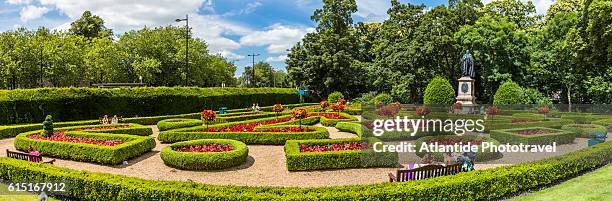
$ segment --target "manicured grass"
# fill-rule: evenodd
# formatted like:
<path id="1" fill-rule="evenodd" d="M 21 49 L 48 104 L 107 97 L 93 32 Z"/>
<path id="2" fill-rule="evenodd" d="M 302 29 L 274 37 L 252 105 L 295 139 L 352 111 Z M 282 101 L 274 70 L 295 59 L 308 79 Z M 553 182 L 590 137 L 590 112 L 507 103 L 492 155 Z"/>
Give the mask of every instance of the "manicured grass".
<path id="1" fill-rule="evenodd" d="M 569 200 L 575 201 L 584 200 L 609 200 L 612 196 L 612 186 L 609 185 L 612 183 L 612 166 L 609 165 L 593 172 L 567 181 L 563 183 L 543 190 L 513 198 L 512 201 L 526 201 L 539 200 L 543 201 Z"/>
<path id="2" fill-rule="evenodd" d="M 39 195 L 32 193 L 25 192 L 13 193 L 8 194 L 8 185 L 0 183 L 0 201 L 27 201 L 38 200 Z M 49 200 L 55 201 L 57 200 L 49 196 Z"/>

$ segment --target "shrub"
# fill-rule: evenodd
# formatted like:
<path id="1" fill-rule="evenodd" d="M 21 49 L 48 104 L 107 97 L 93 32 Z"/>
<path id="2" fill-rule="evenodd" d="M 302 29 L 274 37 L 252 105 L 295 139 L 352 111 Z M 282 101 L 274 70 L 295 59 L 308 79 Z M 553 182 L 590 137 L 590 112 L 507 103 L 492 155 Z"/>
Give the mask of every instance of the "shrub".
<path id="1" fill-rule="evenodd" d="M 51 115 L 47 115 L 44 122 L 43 123 L 43 133 L 42 135 L 46 137 L 49 137 L 53 135 L 54 128 L 53 125 L 53 120 Z"/>
<path id="2" fill-rule="evenodd" d="M 426 90 L 425 90 L 423 99 L 423 103 L 427 105 L 445 105 L 452 104 L 455 99 L 455 92 L 453 88 L 447 79 L 438 76 L 432 79 L 427 86 Z"/>
<path id="3" fill-rule="evenodd" d="M 336 127 L 339 131 L 352 133 L 358 135 L 358 137 L 362 137 L 364 129 L 367 129 L 363 127 L 361 123 L 357 122 L 338 122 L 335 127 L 335 129 Z"/>
<path id="4" fill-rule="evenodd" d="M 352 100 L 353 103 L 369 104 L 373 103 L 373 101 L 376 95 L 376 92 L 367 92 L 369 93 L 364 93 L 359 96 L 361 97 L 358 97 Z"/>
<path id="5" fill-rule="evenodd" d="M 544 120 L 546 119 L 544 114 L 525 113 L 516 113 L 511 116 L 515 119 L 522 119 L 539 120 Z"/>
<path id="6" fill-rule="evenodd" d="M 323 116 L 319 117 L 319 121 L 322 125 L 327 126 L 334 126 L 338 123 L 341 122 L 345 122 L 358 121 L 358 119 L 357 118 L 345 113 L 334 113 L 332 114 L 337 114 L 345 118 L 346 119 L 337 119 L 327 118 Z M 320 113 L 310 113 L 313 114 L 322 114 Z"/>
<path id="7" fill-rule="evenodd" d="M 606 134 L 608 132 L 607 131 L 606 127 L 600 125 L 592 124 L 568 124 L 570 125 L 565 125 L 560 128 L 564 130 L 572 132 L 576 134 L 576 137 L 585 138 L 589 138 L 593 137 L 595 133 L 602 133 Z"/>
<path id="8" fill-rule="evenodd" d="M 79 184 L 79 188 L 72 188 L 63 195 L 69 200 L 142 200 L 143 198 L 159 200 L 323 200 L 357 200 L 366 198 L 373 200 L 490 200 L 500 199 L 505 196 L 555 183 L 608 163 L 612 155 L 612 142 L 605 142 L 578 151 L 543 160 L 513 165 L 461 173 L 454 175 L 407 182 L 397 182 L 376 184 L 306 188 L 227 186 L 213 185 L 182 181 L 168 181 L 148 180 L 121 175 L 74 170 L 53 165 L 37 163 L 2 157 L 0 161 L 0 179 L 15 181 L 64 181 L 73 185 Z"/>
<path id="9" fill-rule="evenodd" d="M 60 158 L 86 162 L 90 162 L 113 165 L 122 163 L 124 161 L 141 155 L 152 150 L 156 145 L 155 140 L 151 137 L 146 137 L 129 135 L 115 134 L 110 135 L 103 133 L 91 133 L 79 131 L 68 131 L 64 133 L 65 136 L 87 138 L 92 138 L 106 140 L 121 140 L 126 142 L 113 146 L 103 146 L 90 144 L 66 142 L 62 142 L 43 140 L 28 138 L 29 135 L 40 134 L 42 131 L 33 131 L 18 135 L 15 139 L 15 148 L 22 151 L 27 151 L 30 145 L 44 155 Z"/>
<path id="10" fill-rule="evenodd" d="M 524 103 L 523 98 L 523 90 L 519 85 L 512 81 L 508 81 L 506 82 L 505 82 L 499 87 L 494 96 L 493 104 L 498 105 L 511 105 L 522 104 Z"/>
<path id="11" fill-rule="evenodd" d="M 248 150 L 247 145 L 239 141 L 224 139 L 205 139 L 203 140 L 198 140 L 175 143 L 162 149 L 160 156 L 166 165 L 180 169 L 187 170 L 207 170 L 222 169 L 237 166 L 244 163 L 248 155 Z M 179 152 L 174 150 L 177 148 L 189 146 L 208 145 L 208 144 L 229 145 L 233 148 L 231 151 L 223 152 Z"/>
<path id="12" fill-rule="evenodd" d="M 422 144 L 427 142 L 431 140 L 444 140 L 467 141 L 476 141 L 489 142 L 496 145 L 500 145 L 498 141 L 489 137 L 478 136 L 470 135 L 456 136 L 458 135 L 443 135 L 439 136 L 430 136 L 422 137 L 415 141 L 416 149 L 416 156 L 422 157 L 428 152 L 419 150 Z M 475 162 L 481 162 L 493 160 L 501 158 L 503 155 L 499 152 L 491 152 L 488 150 L 482 151 L 479 144 L 478 148 L 479 152 L 476 152 L 476 157 Z M 435 162 L 436 161 L 443 161 L 443 156 L 441 152 L 433 152 L 431 154 Z M 464 142 L 463 145 L 467 145 Z"/>
<path id="13" fill-rule="evenodd" d="M 379 93 L 374 99 L 375 103 L 379 103 L 385 105 L 390 103 L 394 101 L 393 100 L 392 96 L 386 93 Z"/>
<path id="14" fill-rule="evenodd" d="M 569 113 L 571 114 L 561 114 L 561 119 L 569 119 L 574 121 L 579 124 L 591 124 L 591 122 L 599 120 L 604 119 L 610 118 L 610 116 L 604 115 L 584 114 L 577 113 L 575 114 Z"/>
<path id="15" fill-rule="evenodd" d="M 196 119 L 168 119 L 158 122 L 157 125 L 159 131 L 163 131 L 181 128 L 199 126 L 197 125 L 202 125 L 203 121 Z"/>
<path id="16" fill-rule="evenodd" d="M 548 145 L 554 142 L 557 144 L 566 144 L 574 142 L 575 137 L 574 133 L 568 131 L 548 128 L 540 127 L 529 127 L 527 128 L 519 128 L 509 129 L 495 130 L 491 130 L 490 133 L 491 138 L 495 139 L 502 143 L 520 144 L 521 143 L 529 145 Z M 530 130 L 541 130 L 546 131 L 549 133 L 541 134 L 535 134 L 527 135 L 517 134 L 514 132 L 528 131 Z"/>
<path id="17" fill-rule="evenodd" d="M 538 91 L 538 90 L 531 88 L 527 88 L 523 90 L 523 99 L 522 103 L 525 104 L 531 104 L 546 105 L 550 105 L 552 104 L 552 100 Z"/>
<path id="18" fill-rule="evenodd" d="M 307 140 L 291 140 L 287 141 L 284 147 L 287 167 L 289 171 L 296 170 L 307 170 L 330 169 L 368 167 L 396 167 L 398 164 L 398 157 L 397 153 L 391 152 L 375 152 L 372 150 L 353 150 L 337 151 L 315 152 L 300 152 L 300 145 L 324 145 L 339 144 L 347 142 L 362 142 L 361 138 L 348 138 L 344 139 Z M 364 140 L 371 146 L 376 142 L 379 141 L 374 138 L 368 138 Z"/>
<path id="19" fill-rule="evenodd" d="M 607 131 L 612 131 L 612 118 L 608 118 L 610 119 L 603 119 L 591 122 L 594 124 L 600 125 L 605 127 L 609 130 Z"/>
<path id="20" fill-rule="evenodd" d="M 297 103 L 300 99 L 295 89 L 243 88 L 209 88 L 187 87 L 139 87 L 137 88 L 118 88 L 112 89 L 90 88 L 50 88 L 7 90 L 0 90 L 0 111 L 4 114 L 0 116 L 0 124 L 8 124 L 38 122 L 42 122 L 47 114 L 52 114 L 55 121 L 68 121 L 88 119 L 96 119 L 103 114 L 114 114 L 125 117 L 136 116 L 148 116 L 182 114 L 200 111 L 204 108 L 217 108 L 221 107 L 234 108 L 242 108 L 250 106 L 254 101 L 262 105 Z"/>
<path id="21" fill-rule="evenodd" d="M 512 119 L 501 119 L 497 120 L 489 120 L 485 121 L 485 131 L 516 128 L 536 127 L 559 128 L 564 125 L 571 124 L 575 123 L 571 120 L 563 119 L 556 119 L 538 120 L 518 122 L 512 122 Z"/>
<path id="22" fill-rule="evenodd" d="M 335 91 L 329 94 L 327 99 L 331 104 L 336 103 L 337 103 L 339 99 L 343 99 L 345 98 L 343 94 L 341 92 Z"/>

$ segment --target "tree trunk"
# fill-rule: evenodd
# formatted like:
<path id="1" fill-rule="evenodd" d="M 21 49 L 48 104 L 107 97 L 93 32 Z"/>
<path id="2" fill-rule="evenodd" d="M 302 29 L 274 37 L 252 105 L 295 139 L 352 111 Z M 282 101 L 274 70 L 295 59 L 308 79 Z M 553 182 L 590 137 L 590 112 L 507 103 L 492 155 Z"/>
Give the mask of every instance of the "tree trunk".
<path id="1" fill-rule="evenodd" d="M 570 84 L 565 85 L 567 86 L 567 90 L 568 106 L 568 112 L 571 112 L 572 110 L 571 94 L 571 88 Z"/>

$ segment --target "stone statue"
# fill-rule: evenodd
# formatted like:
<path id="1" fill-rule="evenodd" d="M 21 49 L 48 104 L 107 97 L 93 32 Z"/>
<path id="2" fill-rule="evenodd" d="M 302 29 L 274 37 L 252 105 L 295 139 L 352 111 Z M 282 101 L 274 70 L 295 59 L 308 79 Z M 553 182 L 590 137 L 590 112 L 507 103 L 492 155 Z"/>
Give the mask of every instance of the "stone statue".
<path id="1" fill-rule="evenodd" d="M 461 66 L 462 76 L 467 76 L 472 78 L 475 77 L 474 69 L 473 64 L 473 58 L 470 52 L 468 50 L 463 56 L 461 59 Z"/>

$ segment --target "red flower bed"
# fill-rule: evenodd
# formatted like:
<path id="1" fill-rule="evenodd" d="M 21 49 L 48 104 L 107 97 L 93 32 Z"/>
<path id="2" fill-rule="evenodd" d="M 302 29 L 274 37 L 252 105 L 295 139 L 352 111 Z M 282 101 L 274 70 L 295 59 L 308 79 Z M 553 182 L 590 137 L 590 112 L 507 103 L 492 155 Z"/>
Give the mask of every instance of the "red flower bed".
<path id="1" fill-rule="evenodd" d="M 313 113 L 306 115 L 309 117 L 317 116 L 321 116 L 330 119 L 337 119 L 341 120 L 345 119 L 349 119 L 349 118 L 342 116 L 336 113 Z"/>
<path id="2" fill-rule="evenodd" d="M 340 144 L 322 145 L 310 145 L 300 144 L 300 152 L 320 152 L 335 151 L 356 150 L 364 150 L 369 148 L 369 147 L 368 143 L 364 142 L 348 142 Z"/>
<path id="3" fill-rule="evenodd" d="M 546 130 L 537 129 L 539 130 L 528 130 L 513 132 L 514 134 L 527 135 L 532 135 L 545 134 L 550 132 Z"/>
<path id="4" fill-rule="evenodd" d="M 437 142 L 439 146 L 440 145 L 452 145 L 459 144 L 461 143 L 465 145 L 469 143 L 472 145 L 481 145 L 483 141 L 475 140 L 470 140 L 457 138 L 455 139 L 433 139 L 426 142 L 428 144 L 433 144 Z"/>
<path id="5" fill-rule="evenodd" d="M 124 141 L 120 140 L 105 140 L 90 138 L 86 138 L 72 137 L 66 136 L 63 134 L 67 131 L 61 131 L 57 132 L 54 132 L 54 135 L 50 137 L 45 137 L 38 134 L 30 135 L 27 137 L 33 139 L 45 140 L 63 142 L 69 142 L 78 143 L 91 144 L 105 146 L 113 146 L 118 145 L 124 143 Z"/>
<path id="6" fill-rule="evenodd" d="M 207 144 L 206 144 L 204 145 L 200 145 L 181 147 L 175 149 L 175 151 L 180 152 L 225 152 L 232 151 L 234 148 L 230 145 Z"/>
<path id="7" fill-rule="evenodd" d="M 315 130 L 313 129 L 304 128 L 294 127 L 287 127 L 283 128 L 278 128 L 262 129 L 256 130 L 259 132 L 310 132 Z"/>
<path id="8" fill-rule="evenodd" d="M 231 126 L 219 127 L 211 128 L 200 130 L 200 132 L 254 132 L 255 130 L 254 128 L 261 125 L 266 125 L 279 123 L 286 122 L 292 120 L 292 118 L 281 118 L 283 119 L 278 119 L 260 122 L 254 122 L 243 124 L 239 124 Z"/>
<path id="9" fill-rule="evenodd" d="M 109 130 L 122 129 L 131 127 L 128 125 L 123 125 L 121 126 L 114 126 L 98 127 L 89 128 L 79 129 L 70 130 L 73 131 L 90 130 L 99 130 L 97 131 Z"/>

